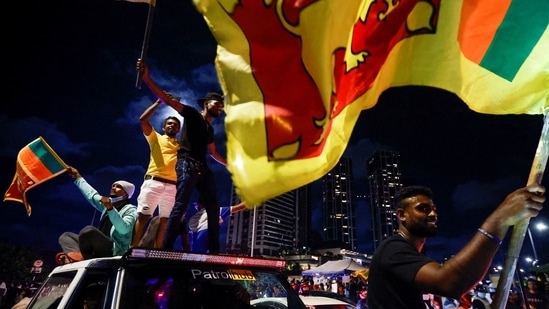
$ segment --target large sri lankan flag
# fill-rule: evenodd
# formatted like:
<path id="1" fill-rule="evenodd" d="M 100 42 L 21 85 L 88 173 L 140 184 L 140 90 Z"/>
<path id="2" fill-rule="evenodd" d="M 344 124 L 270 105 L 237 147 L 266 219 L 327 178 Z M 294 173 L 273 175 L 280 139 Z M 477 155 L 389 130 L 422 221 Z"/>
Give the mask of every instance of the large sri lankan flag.
<path id="1" fill-rule="evenodd" d="M 27 201 L 26 196 L 26 192 L 32 188 L 62 173 L 67 169 L 66 165 L 46 142 L 42 137 L 39 137 L 20 150 L 16 163 L 16 172 L 13 180 L 10 186 L 4 195 L 4 201 L 8 200 L 23 203 L 29 216 L 31 215 L 31 207 Z"/>
<path id="2" fill-rule="evenodd" d="M 228 166 L 238 194 L 249 205 L 255 205 L 318 179 L 333 168 L 343 153 L 361 110 L 373 107 L 381 93 L 390 87 L 409 85 L 421 85 L 441 88 L 457 94 L 473 111 L 491 114 L 543 114 L 549 103 L 549 1 L 509 0 L 396 0 L 390 1 L 350 0 L 194 0 L 195 6 L 203 16 L 218 43 L 216 67 L 221 84 L 227 96 L 226 111 L 227 152 Z"/>

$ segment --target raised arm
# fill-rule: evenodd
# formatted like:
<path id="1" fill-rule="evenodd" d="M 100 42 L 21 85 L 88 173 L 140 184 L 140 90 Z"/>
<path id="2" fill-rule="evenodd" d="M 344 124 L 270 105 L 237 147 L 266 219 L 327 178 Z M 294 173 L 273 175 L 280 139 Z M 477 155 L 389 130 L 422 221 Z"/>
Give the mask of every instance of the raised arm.
<path id="1" fill-rule="evenodd" d="M 243 202 L 241 202 L 235 205 L 231 206 L 230 211 L 231 214 L 241 211 L 246 209 L 246 204 Z"/>
<path id="2" fill-rule="evenodd" d="M 430 263 L 423 266 L 416 275 L 415 282 L 418 288 L 431 293 L 452 297 L 458 299 L 465 293 L 472 289 L 486 274 L 499 247 L 501 241 L 505 236 L 509 227 L 529 218 L 537 216 L 543 207 L 542 203 L 546 200 L 544 196 L 545 188 L 540 185 L 532 185 L 517 190 L 508 195 L 498 207 L 482 224 L 471 240 L 457 254 L 442 265 L 435 263 Z"/>
<path id="3" fill-rule="evenodd" d="M 151 124 L 150 123 L 150 119 L 155 110 L 156 110 L 161 103 L 162 101 L 158 98 L 152 105 L 147 108 L 139 118 L 143 133 L 147 136 L 150 135 L 153 130 L 153 128 Z"/>
<path id="4" fill-rule="evenodd" d="M 138 58 L 137 63 L 137 70 L 142 72 L 142 79 L 150 90 L 152 91 L 154 95 L 158 97 L 160 100 L 168 105 L 178 112 L 181 113 L 184 107 L 184 105 L 173 97 L 173 96 L 159 87 L 152 79 L 149 74 L 149 70 L 145 62 Z"/>
<path id="5" fill-rule="evenodd" d="M 70 177 L 74 179 L 74 183 L 78 188 L 87 201 L 95 208 L 100 211 L 104 210 L 105 206 L 102 202 L 103 199 L 109 197 L 104 197 L 98 193 L 96 189 L 91 186 L 81 175 L 77 169 L 71 166 L 67 166 L 68 168 L 67 172 Z"/>

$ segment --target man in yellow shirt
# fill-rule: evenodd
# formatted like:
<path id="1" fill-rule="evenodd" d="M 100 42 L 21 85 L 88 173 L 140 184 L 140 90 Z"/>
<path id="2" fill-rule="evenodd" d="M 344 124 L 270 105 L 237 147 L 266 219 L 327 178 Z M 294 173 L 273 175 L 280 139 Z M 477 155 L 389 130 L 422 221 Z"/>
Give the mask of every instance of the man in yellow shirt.
<path id="1" fill-rule="evenodd" d="M 160 134 L 154 129 L 150 123 L 151 116 L 161 103 L 158 99 L 148 108 L 143 113 L 140 117 L 140 122 L 144 136 L 149 144 L 150 150 L 150 160 L 139 195 L 137 199 L 138 206 L 137 210 L 138 216 L 133 235 L 132 246 L 139 246 L 145 227 L 157 208 L 159 209 L 158 214 L 160 222 L 159 227 L 160 231 L 164 231 L 170 213 L 175 203 L 176 185 L 176 171 L 175 167 L 177 159 L 177 151 L 179 148 L 179 144 L 175 136 L 180 132 L 181 124 L 180 120 L 174 116 L 170 116 L 165 119 L 162 128 L 165 134 Z M 154 247 L 158 248 L 162 247 L 164 233 L 157 233 L 157 235 Z"/>

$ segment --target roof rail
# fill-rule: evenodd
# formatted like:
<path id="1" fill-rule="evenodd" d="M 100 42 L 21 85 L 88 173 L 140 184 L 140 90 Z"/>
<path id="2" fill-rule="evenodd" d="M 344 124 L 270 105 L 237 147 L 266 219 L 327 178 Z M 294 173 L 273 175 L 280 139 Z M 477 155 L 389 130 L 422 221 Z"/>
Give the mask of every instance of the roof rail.
<path id="1" fill-rule="evenodd" d="M 215 264 L 264 267 L 283 269 L 286 265 L 286 261 L 281 259 L 256 258 L 243 256 L 219 255 L 195 253 L 146 248 L 137 248 L 131 248 L 124 256 L 125 260 L 136 259 L 149 259 L 170 260 L 196 262 L 201 262 Z"/>

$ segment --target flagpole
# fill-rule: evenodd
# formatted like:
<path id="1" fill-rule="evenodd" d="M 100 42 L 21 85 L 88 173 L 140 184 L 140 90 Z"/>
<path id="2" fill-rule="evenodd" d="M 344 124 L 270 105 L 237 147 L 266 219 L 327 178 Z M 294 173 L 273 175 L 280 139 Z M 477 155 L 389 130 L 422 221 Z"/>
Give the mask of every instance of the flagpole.
<path id="1" fill-rule="evenodd" d="M 255 244 L 255 240 L 256 234 L 255 236 L 256 231 L 257 219 L 257 206 L 254 206 L 253 213 L 252 229 L 251 244 L 251 248 L 250 257 L 254 257 Z"/>
<path id="2" fill-rule="evenodd" d="M 527 219 L 513 227 L 513 230 L 505 260 L 504 268 L 498 282 L 496 293 L 491 308 L 504 309 L 507 301 L 508 296 L 512 283 L 513 277 L 524 239 L 530 220 Z M 537 150 L 532 165 L 528 181 L 528 185 L 541 183 L 549 155 L 549 108 L 544 113 L 544 122 Z"/>
<path id="3" fill-rule="evenodd" d="M 94 226 L 95 225 L 94 223 L 97 211 L 97 209 L 94 209 L 90 225 Z"/>
<path id="4" fill-rule="evenodd" d="M 151 0 L 149 6 L 147 21 L 145 31 L 142 48 L 141 51 L 140 60 L 141 58 L 144 62 L 146 59 L 150 38 L 150 35 L 153 22 L 154 11 L 156 4 L 156 0 Z M 135 85 L 137 89 L 141 89 L 142 77 L 142 71 L 138 70 L 137 75 L 136 81 Z"/>

